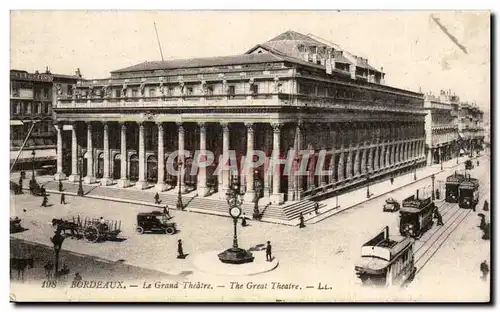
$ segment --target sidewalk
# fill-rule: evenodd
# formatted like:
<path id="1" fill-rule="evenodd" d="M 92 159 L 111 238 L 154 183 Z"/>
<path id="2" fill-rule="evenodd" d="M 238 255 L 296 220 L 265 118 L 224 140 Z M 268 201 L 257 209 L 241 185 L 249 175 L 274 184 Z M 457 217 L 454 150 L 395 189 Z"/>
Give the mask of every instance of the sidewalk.
<path id="1" fill-rule="evenodd" d="M 464 156 L 459 158 L 458 165 L 456 158 L 443 163 L 443 171 L 440 164 L 436 164 L 417 170 L 417 179 L 414 181 L 414 173 L 409 173 L 398 177 L 394 179 L 394 183 L 391 185 L 389 180 L 370 185 L 370 197 L 367 199 L 367 186 L 351 192 L 340 195 L 338 198 L 334 197 L 319 201 L 320 207 L 318 215 L 312 214 L 305 216 L 305 223 L 312 224 L 319 222 L 336 214 L 366 202 L 390 193 L 394 191 L 405 187 L 429 178 L 434 174 L 436 175 L 443 172 L 452 172 L 463 164 L 470 157 Z M 294 223 L 299 224 L 298 218 Z M 348 203 L 344 207 L 342 203 Z M 482 154 L 479 158 L 484 157 Z M 445 181 L 445 178 L 440 179 Z M 463 170 L 465 168 L 459 168 Z"/>
<path id="2" fill-rule="evenodd" d="M 370 198 L 366 198 L 366 187 L 361 188 L 354 191 L 324 200 L 319 201 L 320 207 L 318 215 L 312 213 L 304 216 L 306 223 L 313 224 L 321 221 L 340 212 L 404 187 L 428 178 L 433 174 L 442 172 L 438 163 L 429 167 L 422 168 L 417 171 L 417 180 L 413 180 L 413 172 L 396 178 L 392 186 L 388 180 L 370 185 Z M 153 196 L 157 192 L 153 187 L 143 190 L 135 189 L 133 186 L 126 189 L 120 188 L 116 185 L 102 186 L 97 183 L 91 185 L 83 184 L 85 197 L 96 199 L 134 204 L 148 206 L 161 209 L 167 205 L 171 208 L 174 208 L 177 201 L 177 189 L 173 189 L 159 193 L 161 204 L 154 204 Z M 183 202 L 187 207 L 184 211 L 224 216 L 228 214 L 212 210 L 187 206 L 192 201 L 208 200 L 215 205 L 222 201 L 212 198 L 197 198 L 196 192 L 192 192 L 182 195 Z M 59 194 L 58 187 L 58 182 L 53 180 L 53 176 L 37 176 L 36 178 L 39 183 L 45 186 L 48 193 Z M 63 181 L 63 191 L 66 195 L 77 196 L 78 184 L 66 181 Z M 299 224 L 299 219 L 286 220 L 264 217 L 263 222 L 275 223 L 284 225 L 295 226 Z M 456 158 L 443 163 L 443 171 L 450 171 L 463 163 L 468 157 L 464 156 L 459 159 L 459 165 L 456 164 Z M 23 184 L 23 189 L 28 190 L 28 182 L 31 177 L 31 172 L 26 172 L 26 178 Z M 11 180 L 17 183 L 19 177 L 19 173 L 12 173 Z M 262 205 L 259 209 L 263 209 Z"/>

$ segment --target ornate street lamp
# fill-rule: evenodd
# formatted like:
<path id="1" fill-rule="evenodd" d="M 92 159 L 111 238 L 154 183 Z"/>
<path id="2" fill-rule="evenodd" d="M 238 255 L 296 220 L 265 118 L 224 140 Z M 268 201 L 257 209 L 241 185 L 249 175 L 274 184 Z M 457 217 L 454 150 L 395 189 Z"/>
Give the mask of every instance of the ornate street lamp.
<path id="1" fill-rule="evenodd" d="M 184 208 L 183 201 L 182 203 L 181 184 L 181 178 L 183 162 L 180 160 L 179 159 L 177 163 L 178 165 L 178 194 L 176 208 L 179 210 L 183 210 Z"/>
<path id="2" fill-rule="evenodd" d="M 50 239 L 53 245 L 53 246 L 55 253 L 55 271 L 54 276 L 57 277 L 57 275 L 59 267 L 59 254 L 62 247 L 63 242 L 65 238 L 62 234 L 61 236 L 61 231 L 59 228 L 55 231 L 55 235 L 51 238 Z"/>
<path id="3" fill-rule="evenodd" d="M 230 248 L 219 254 L 218 255 L 219 260 L 224 263 L 235 264 L 240 264 L 252 262 L 254 261 L 254 257 L 251 252 L 244 249 L 238 247 L 237 232 L 237 222 L 242 213 L 241 205 L 243 202 L 243 194 L 240 193 L 240 186 L 238 182 L 237 177 L 232 179 L 231 185 L 226 194 L 226 199 L 229 206 L 229 214 L 233 219 L 233 225 L 234 231 L 232 248 Z"/>
<path id="4" fill-rule="evenodd" d="M 431 177 L 432 183 L 432 200 L 435 200 L 435 176 L 433 173 Z"/>
<path id="5" fill-rule="evenodd" d="M 254 172 L 254 185 L 255 197 L 253 213 L 253 219 L 256 220 L 260 220 L 262 216 L 260 213 L 258 206 L 258 203 L 260 199 L 260 194 L 262 190 L 262 186 L 259 180 L 258 179 L 258 172 L 256 169 Z"/>
<path id="6" fill-rule="evenodd" d="M 83 183 L 82 185 L 83 179 L 82 175 L 83 173 L 83 155 L 80 148 L 79 156 L 78 154 L 79 162 L 79 184 L 78 188 L 77 195 L 82 197 L 84 196 Z"/>

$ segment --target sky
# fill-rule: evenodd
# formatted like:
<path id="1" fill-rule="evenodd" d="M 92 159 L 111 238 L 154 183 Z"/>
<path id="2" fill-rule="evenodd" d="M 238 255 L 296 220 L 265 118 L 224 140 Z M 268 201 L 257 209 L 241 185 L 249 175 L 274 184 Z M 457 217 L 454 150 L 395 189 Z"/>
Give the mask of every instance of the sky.
<path id="1" fill-rule="evenodd" d="M 264 42 L 288 30 L 293 30 L 305 34 L 310 33 L 340 45 L 344 50 L 368 59 L 370 64 L 379 69 L 383 67 L 386 74 L 386 84 L 400 88 L 437 94 L 442 89 L 451 89 L 464 101 L 474 101 L 484 110 L 490 110 L 490 12 L 428 11 L 357 11 L 124 11 L 11 11 L 10 52 L 11 68 L 31 71 L 44 70 L 47 65 L 53 73 L 72 74 L 78 67 L 86 79 L 109 77 L 111 71 L 146 61 L 161 60 L 153 23 L 156 23 L 165 59 L 219 56 L 242 54 L 257 44 Z M 438 26 L 436 19 L 443 27 Z"/>

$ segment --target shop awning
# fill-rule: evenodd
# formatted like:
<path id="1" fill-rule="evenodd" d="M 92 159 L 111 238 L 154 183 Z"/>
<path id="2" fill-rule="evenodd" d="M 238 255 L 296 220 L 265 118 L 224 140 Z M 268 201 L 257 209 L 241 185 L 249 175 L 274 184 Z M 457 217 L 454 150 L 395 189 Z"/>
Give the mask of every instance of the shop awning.
<path id="1" fill-rule="evenodd" d="M 19 126 L 24 125 L 22 124 L 24 123 L 19 120 L 10 120 L 10 126 Z"/>
<path id="2" fill-rule="evenodd" d="M 42 150 L 35 150 L 35 161 L 39 161 L 46 160 L 56 159 L 56 150 L 54 149 L 46 149 Z M 31 149 L 29 150 L 23 150 L 19 156 L 18 161 L 19 162 L 24 162 L 31 161 L 32 159 L 32 151 Z M 10 161 L 14 161 L 19 153 L 19 151 L 11 151 L 10 154 Z"/>

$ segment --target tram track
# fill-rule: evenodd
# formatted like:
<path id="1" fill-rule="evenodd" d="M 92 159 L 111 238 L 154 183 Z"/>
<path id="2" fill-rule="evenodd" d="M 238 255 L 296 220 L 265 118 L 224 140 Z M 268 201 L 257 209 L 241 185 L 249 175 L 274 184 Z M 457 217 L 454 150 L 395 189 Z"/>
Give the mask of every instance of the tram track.
<path id="1" fill-rule="evenodd" d="M 418 274 L 447 240 L 448 238 L 468 216 L 473 209 L 458 208 L 454 211 L 454 206 L 459 204 L 448 203 L 444 202 L 439 208 L 445 206 L 449 207 L 445 213 L 449 216 L 445 225 L 441 227 L 430 235 L 414 252 L 415 258 L 416 274 Z M 487 192 L 483 192 L 478 199 L 478 205 L 483 201 Z M 451 217 L 447 214 L 452 212 Z"/>

